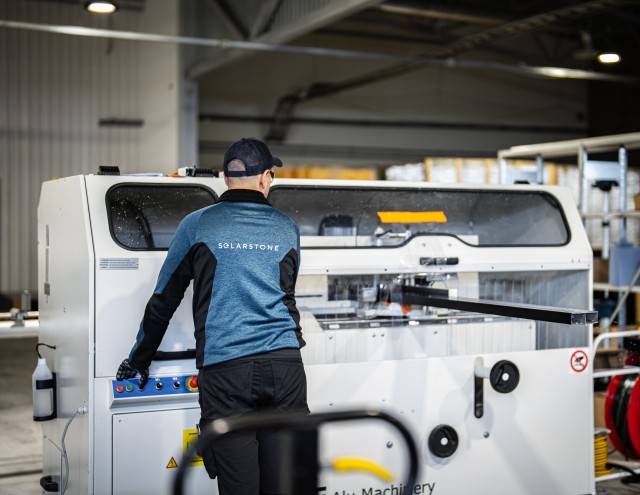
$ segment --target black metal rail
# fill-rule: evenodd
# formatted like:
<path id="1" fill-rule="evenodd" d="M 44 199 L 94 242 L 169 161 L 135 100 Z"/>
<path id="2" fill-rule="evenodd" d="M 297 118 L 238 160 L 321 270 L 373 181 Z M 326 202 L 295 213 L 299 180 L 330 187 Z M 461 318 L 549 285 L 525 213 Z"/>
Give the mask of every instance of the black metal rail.
<path id="1" fill-rule="evenodd" d="M 487 314 L 571 325 L 582 325 L 598 323 L 598 311 L 575 309 L 496 301 L 466 298 L 451 298 L 448 290 L 411 286 L 402 286 L 402 302 L 406 304 L 414 304 Z"/>

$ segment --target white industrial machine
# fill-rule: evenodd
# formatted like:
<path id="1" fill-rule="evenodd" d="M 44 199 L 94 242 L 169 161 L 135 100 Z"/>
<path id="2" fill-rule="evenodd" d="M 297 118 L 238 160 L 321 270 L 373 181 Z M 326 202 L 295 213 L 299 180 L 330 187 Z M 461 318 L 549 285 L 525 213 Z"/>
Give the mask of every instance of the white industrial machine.
<path id="1" fill-rule="evenodd" d="M 311 412 L 334 411 L 376 405 L 403 419 L 421 447 L 420 473 L 415 486 L 402 486 L 407 460 L 397 433 L 380 425 L 327 426 L 320 433 L 321 455 L 326 461 L 338 456 L 365 457 L 393 472 L 395 481 L 381 481 L 366 473 L 338 473 L 325 469 L 320 473 L 318 495 L 501 494 L 547 494 L 580 495 L 594 493 L 592 384 L 588 364 L 594 313 L 591 309 L 592 253 L 576 207 L 566 189 L 548 186 L 475 186 L 342 181 L 275 180 L 269 198 L 272 204 L 295 220 L 301 231 L 302 261 L 296 292 L 306 346 L 303 350 Z M 40 349 L 56 378 L 57 419 L 43 422 L 45 487 L 48 491 L 71 494 L 169 494 L 173 474 L 187 446 L 196 439 L 199 414 L 190 291 L 176 313 L 151 368 L 148 386 L 139 391 L 136 380 L 115 381 L 117 367 L 128 354 L 177 224 L 187 213 L 212 203 L 225 189 L 222 179 L 86 175 L 45 182 L 38 209 L 40 342 L 57 347 Z M 188 475 L 187 492 L 216 494 L 216 486 L 196 460 Z"/>

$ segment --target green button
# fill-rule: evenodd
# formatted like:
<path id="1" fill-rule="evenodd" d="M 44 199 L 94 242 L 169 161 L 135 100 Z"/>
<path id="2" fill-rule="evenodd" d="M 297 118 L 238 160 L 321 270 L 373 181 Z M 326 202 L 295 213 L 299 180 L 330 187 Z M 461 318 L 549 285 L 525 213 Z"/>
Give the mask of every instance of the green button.
<path id="1" fill-rule="evenodd" d="M 133 385 L 129 384 L 126 387 L 126 391 L 128 392 L 132 392 L 134 388 Z"/>

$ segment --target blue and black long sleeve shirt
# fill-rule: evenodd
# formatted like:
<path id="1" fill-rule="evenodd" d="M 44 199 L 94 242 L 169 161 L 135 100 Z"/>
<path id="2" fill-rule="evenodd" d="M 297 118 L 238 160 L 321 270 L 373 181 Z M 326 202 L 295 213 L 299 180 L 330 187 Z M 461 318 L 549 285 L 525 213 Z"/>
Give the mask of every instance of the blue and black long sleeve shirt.
<path id="1" fill-rule="evenodd" d="M 222 194 L 217 203 L 191 213 L 180 223 L 160 272 L 155 290 L 148 303 L 129 359 L 136 369 L 147 369 L 162 340 L 170 320 L 181 301 L 186 289 L 193 279 L 193 313 L 196 343 L 196 364 L 198 368 L 252 355 L 283 349 L 299 349 L 304 345 L 294 293 L 300 260 L 300 239 L 298 227 L 291 219 L 271 206 L 262 193 L 253 190 L 233 189 Z"/>

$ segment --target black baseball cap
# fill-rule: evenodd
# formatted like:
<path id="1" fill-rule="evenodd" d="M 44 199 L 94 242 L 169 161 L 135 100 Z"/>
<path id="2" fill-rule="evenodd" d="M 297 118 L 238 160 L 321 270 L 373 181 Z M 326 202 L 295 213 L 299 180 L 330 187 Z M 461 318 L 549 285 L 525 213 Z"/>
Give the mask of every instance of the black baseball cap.
<path id="1" fill-rule="evenodd" d="M 259 175 L 275 166 L 282 167 L 282 161 L 278 158 L 273 156 L 265 143 L 255 138 L 250 138 L 243 138 L 231 145 L 227 150 L 224 156 L 224 175 L 228 177 L 238 177 Z M 244 165 L 244 170 L 228 170 L 228 164 L 233 160 L 240 160 Z"/>

